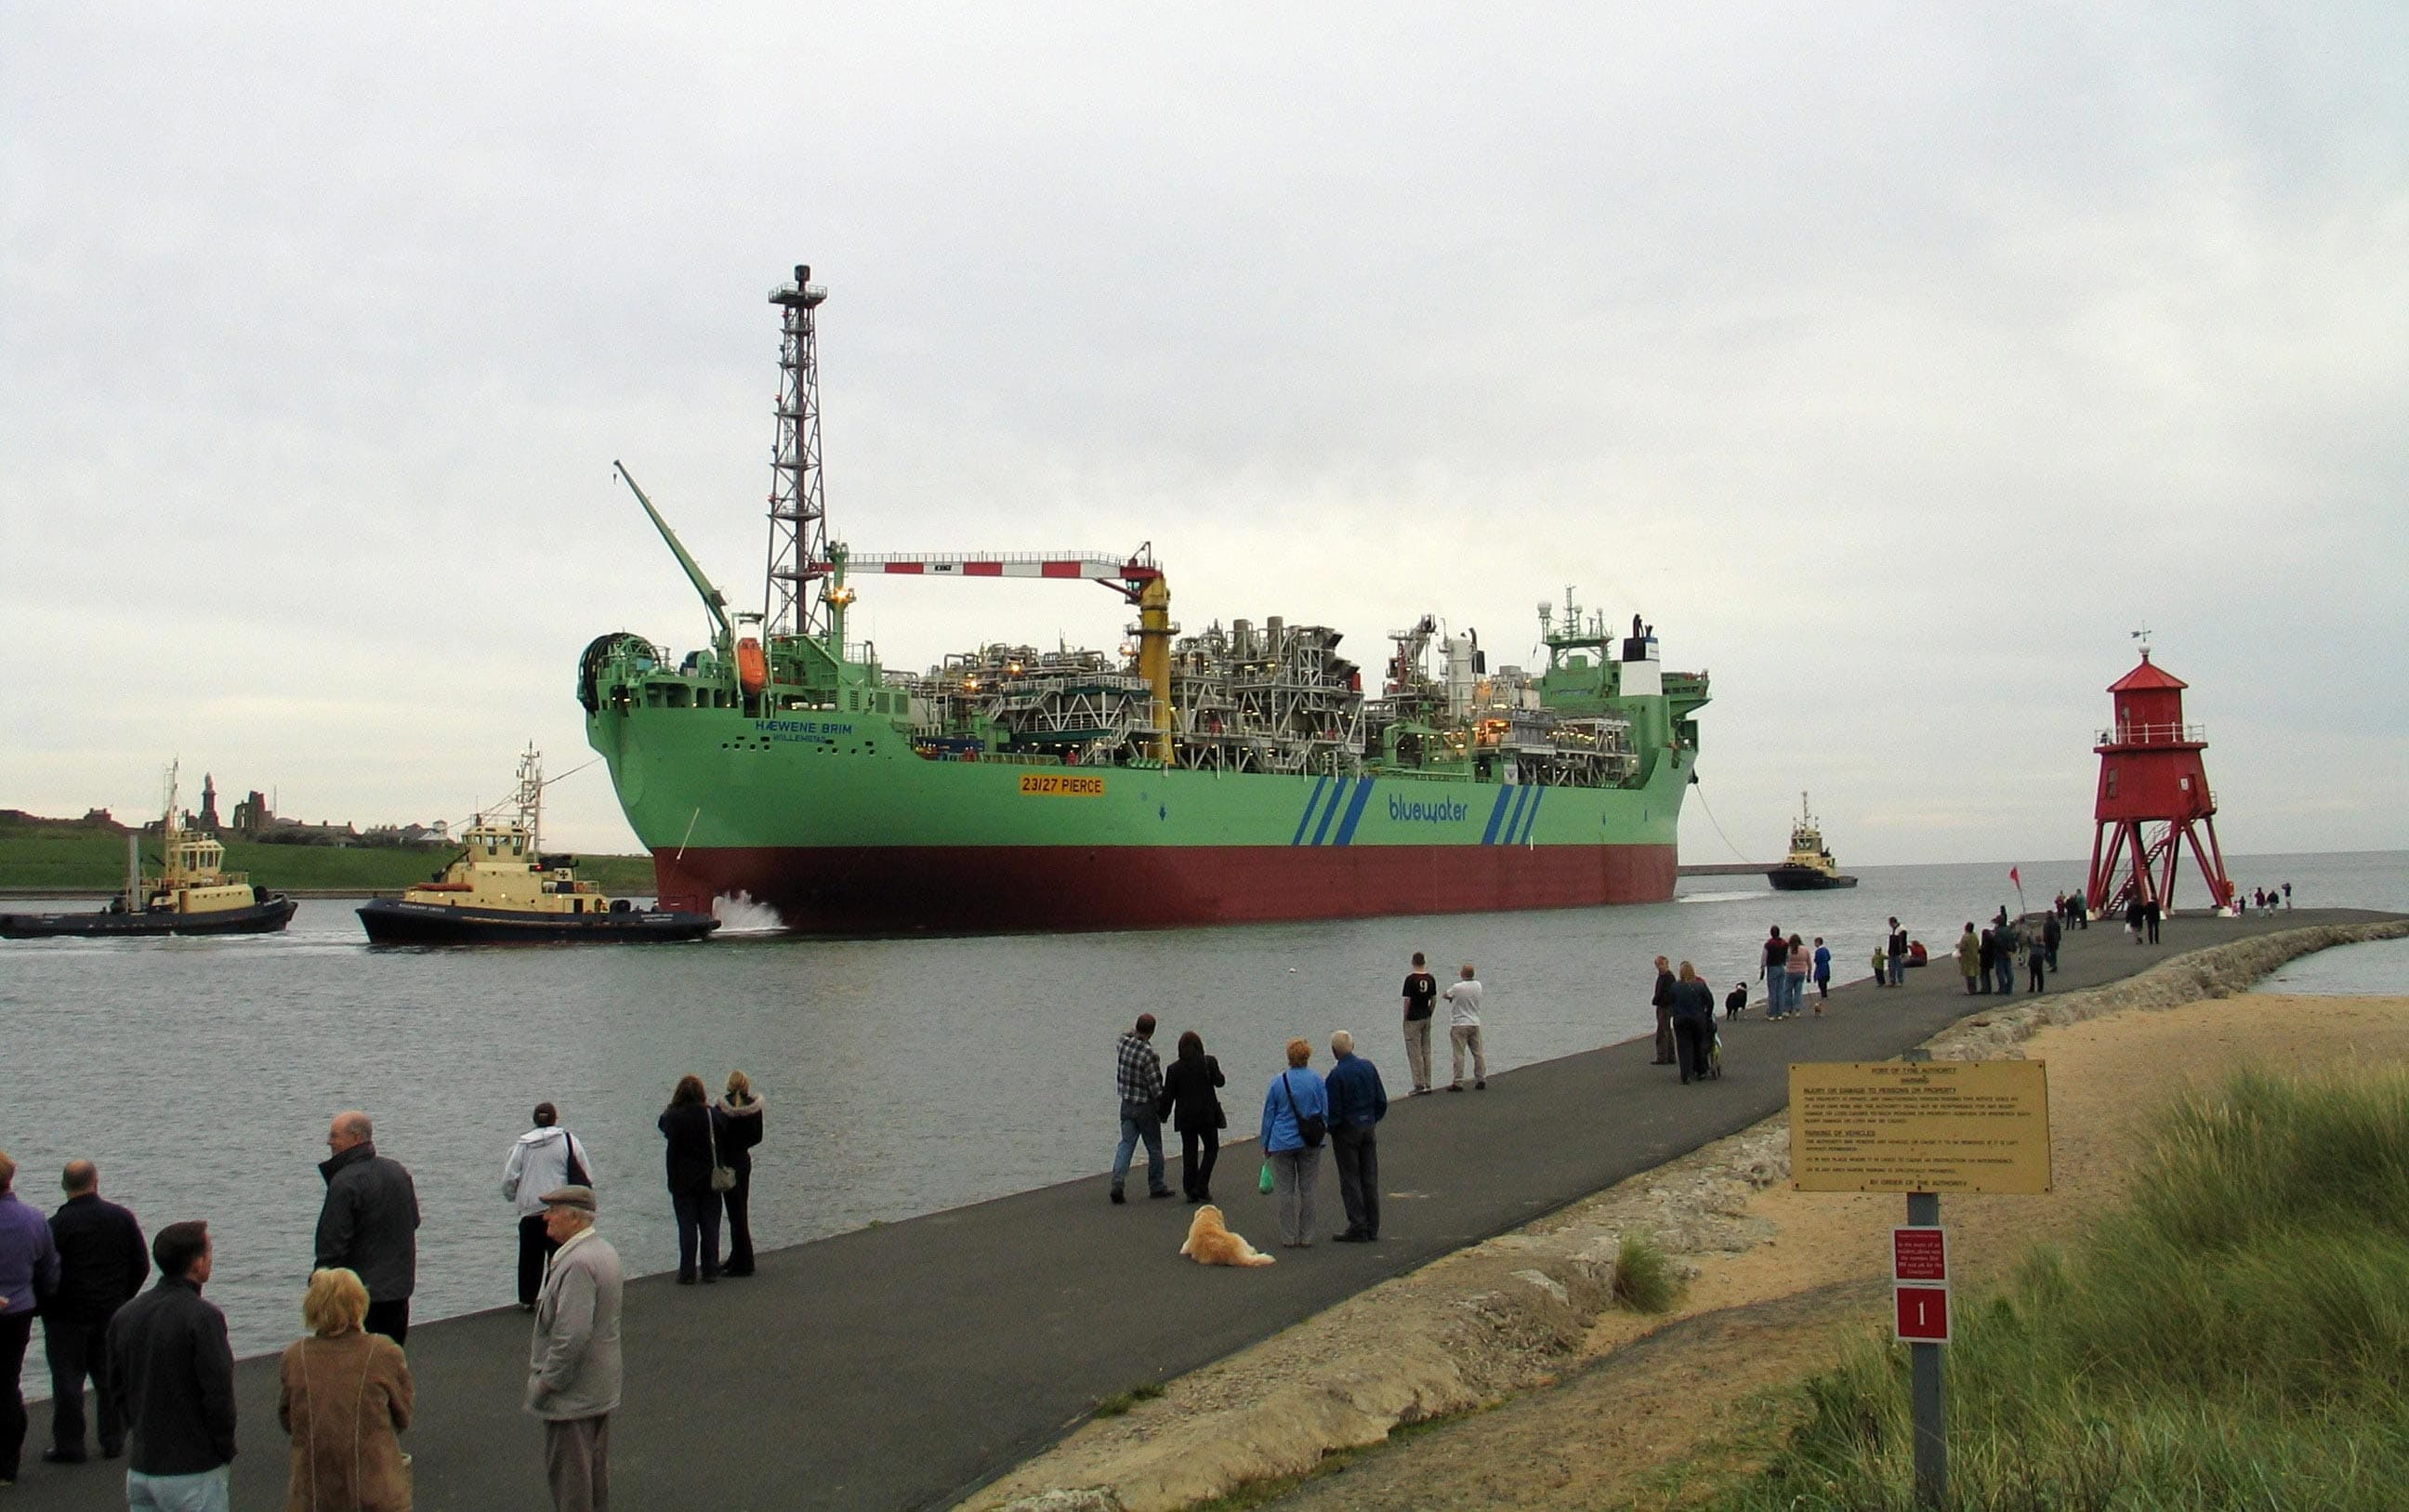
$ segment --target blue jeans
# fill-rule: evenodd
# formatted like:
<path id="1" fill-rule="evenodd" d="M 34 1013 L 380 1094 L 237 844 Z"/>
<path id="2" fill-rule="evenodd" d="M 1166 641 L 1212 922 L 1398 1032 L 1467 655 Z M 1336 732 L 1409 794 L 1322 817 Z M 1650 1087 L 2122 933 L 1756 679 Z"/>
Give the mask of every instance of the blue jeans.
<path id="1" fill-rule="evenodd" d="M 221 1465 L 211 1470 L 190 1475 L 151 1476 L 129 1470 L 126 1476 L 127 1501 L 130 1512 L 230 1512 L 230 1466 Z"/>
<path id="2" fill-rule="evenodd" d="M 1785 972 L 1785 986 L 1787 997 L 1788 1012 L 1795 1015 L 1803 1009 L 1806 976 L 1805 972 Z"/>
<path id="3" fill-rule="evenodd" d="M 1904 983 L 1904 973 L 1908 958 L 1904 953 L 1898 953 L 1888 956 L 1890 983 L 1894 986 L 1902 986 Z"/>
<path id="4" fill-rule="evenodd" d="M 1147 1176 L 1149 1192 L 1166 1192 L 1165 1167 L 1161 1122 L 1151 1103 L 1123 1102 L 1120 1112 L 1120 1136 L 1111 1174 L 1111 1190 L 1122 1191 L 1137 1142 L 1143 1139 L 1147 1152 Z"/>

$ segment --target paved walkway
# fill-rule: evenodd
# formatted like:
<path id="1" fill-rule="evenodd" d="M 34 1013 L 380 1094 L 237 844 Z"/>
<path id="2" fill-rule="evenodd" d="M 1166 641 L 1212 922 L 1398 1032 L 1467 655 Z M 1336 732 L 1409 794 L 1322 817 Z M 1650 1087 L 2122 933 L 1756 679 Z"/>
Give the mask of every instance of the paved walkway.
<path id="1" fill-rule="evenodd" d="M 691 1289 L 649 1276 L 626 1290 L 627 1400 L 613 1424 L 613 1481 L 622 1507 L 707 1505 L 721 1511 L 943 1506 L 1057 1439 L 1102 1396 L 1190 1371 L 1259 1341 L 1381 1280 L 1530 1220 L 1782 1110 L 1790 1060 L 1887 1059 L 1986 1001 L 1966 997 L 1952 961 L 1940 959 L 1895 991 L 1858 982 L 1834 992 L 1829 1015 L 1770 1025 L 1755 1015 L 1725 1027 L 1726 1077 L 1682 1087 L 1640 1040 L 1499 1074 L 1485 1092 L 1399 1100 L 1381 1131 L 1385 1233 L 1378 1246 L 1319 1245 L 1263 1270 L 1201 1269 L 1176 1257 L 1190 1210 L 1177 1201 L 1106 1204 L 1102 1175 L 764 1255 L 757 1278 Z M 546 1506 L 539 1427 L 519 1411 L 528 1332 L 526 1317 L 510 1308 L 419 1327 L 409 1346 L 420 1412 L 410 1434 L 421 1512 L 487 1512 Z M 2170 920 L 2159 946 L 2135 946 L 2114 927 L 2069 934 L 2055 990 L 2097 986 L 2192 948 L 2311 923 L 2360 922 L 2390 915 L 2332 909 L 2243 920 Z M 275 1422 L 276 1361 L 261 1358 L 238 1366 L 239 1443 L 233 1504 L 246 1509 L 281 1505 L 288 1447 Z M 112 1463 L 62 1469 L 37 1462 L 49 1418 L 36 1406 L 21 1482 L 0 1504 L 21 1509 L 123 1507 L 123 1479 Z M 1238 1230 L 1261 1243 L 1277 1238 L 1268 1202 L 1252 1192 L 1258 1160 L 1250 1141 L 1224 1152 L 1218 1192 Z M 1258 1091 L 1233 1086 L 1226 1096 L 1234 1126 L 1252 1127 Z M 637 1212 L 605 1207 L 601 1227 L 659 1220 L 651 1203 Z M 1324 1230 L 1341 1227 L 1334 1178 L 1324 1169 Z M 1110 1148 L 1109 1098 L 1099 1102 L 1098 1153 Z"/>

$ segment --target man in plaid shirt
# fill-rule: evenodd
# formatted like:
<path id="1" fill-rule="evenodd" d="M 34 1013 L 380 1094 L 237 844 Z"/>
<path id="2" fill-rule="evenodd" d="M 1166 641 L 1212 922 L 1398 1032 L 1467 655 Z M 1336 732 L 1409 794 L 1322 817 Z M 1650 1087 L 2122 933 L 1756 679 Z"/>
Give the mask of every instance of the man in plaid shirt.
<path id="1" fill-rule="evenodd" d="M 1164 1199 L 1173 1195 L 1166 1184 L 1159 1101 L 1164 1085 L 1159 1055 L 1149 1044 L 1157 1025 L 1152 1014 L 1140 1014 L 1132 1031 L 1122 1034 L 1118 1044 L 1117 1077 L 1120 1104 L 1120 1138 L 1111 1174 L 1110 1201 L 1117 1205 L 1125 1202 L 1124 1184 L 1136 1145 L 1143 1138 L 1147 1148 L 1149 1198 Z"/>

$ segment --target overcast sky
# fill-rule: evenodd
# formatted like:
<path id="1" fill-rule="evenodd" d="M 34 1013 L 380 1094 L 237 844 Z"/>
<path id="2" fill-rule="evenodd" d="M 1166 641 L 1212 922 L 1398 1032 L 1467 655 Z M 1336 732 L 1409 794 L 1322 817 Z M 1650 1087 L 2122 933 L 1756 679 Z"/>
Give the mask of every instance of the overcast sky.
<path id="1" fill-rule="evenodd" d="M 2229 852 L 2408 847 L 2409 6 L 74 6 L 14 0 L 0 14 L 0 807 L 142 814 L 171 757 L 308 820 L 454 820 L 502 793 L 528 740 L 557 773 L 586 760 L 574 660 L 607 629 L 691 648 L 705 626 L 690 589 L 610 469 L 622 457 L 738 604 L 760 604 L 778 328 L 765 293 L 804 261 L 833 292 L 820 317 L 827 495 L 833 532 L 859 551 L 1155 547 L 1184 627 L 1274 614 L 1337 626 L 1359 663 L 1426 611 L 1525 662 L 1542 598 L 1652 620 L 1669 665 L 1713 675 L 1683 859 L 1771 858 L 1806 788 L 1846 865 L 2087 855 L 2096 733 L 2144 623 L 2202 723 Z M 991 640 L 1116 645 L 1128 612 L 1098 587 L 863 580 L 853 626 L 899 668 Z M 584 849 L 634 848 L 599 765 L 555 787 L 547 840 Z"/>

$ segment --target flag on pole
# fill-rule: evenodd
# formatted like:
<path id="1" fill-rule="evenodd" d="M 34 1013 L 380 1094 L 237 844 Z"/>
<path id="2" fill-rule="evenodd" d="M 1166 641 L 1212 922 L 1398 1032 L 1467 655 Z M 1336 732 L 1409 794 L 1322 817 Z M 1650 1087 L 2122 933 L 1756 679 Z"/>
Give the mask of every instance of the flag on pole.
<path id="1" fill-rule="evenodd" d="M 2021 885 L 2018 866 L 2012 866 L 2010 873 L 2012 884 L 2019 887 Z"/>

